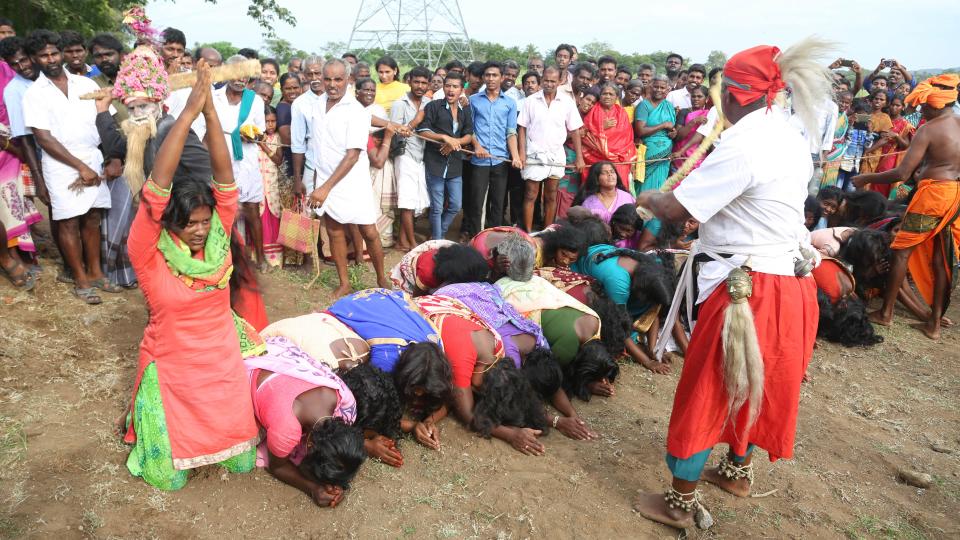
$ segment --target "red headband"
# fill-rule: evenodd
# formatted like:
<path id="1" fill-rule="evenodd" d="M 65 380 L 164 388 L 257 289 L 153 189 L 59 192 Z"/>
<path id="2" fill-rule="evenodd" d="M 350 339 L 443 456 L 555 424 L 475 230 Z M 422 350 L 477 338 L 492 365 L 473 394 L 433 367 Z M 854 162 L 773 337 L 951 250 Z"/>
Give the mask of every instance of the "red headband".
<path id="1" fill-rule="evenodd" d="M 727 83 L 727 88 L 741 106 L 746 105 L 766 96 L 768 108 L 772 105 L 777 93 L 786 87 L 781 77 L 781 72 L 776 60 L 780 54 L 779 48 L 772 46 L 760 45 L 737 53 L 727 61 L 723 69 L 723 75 Z"/>

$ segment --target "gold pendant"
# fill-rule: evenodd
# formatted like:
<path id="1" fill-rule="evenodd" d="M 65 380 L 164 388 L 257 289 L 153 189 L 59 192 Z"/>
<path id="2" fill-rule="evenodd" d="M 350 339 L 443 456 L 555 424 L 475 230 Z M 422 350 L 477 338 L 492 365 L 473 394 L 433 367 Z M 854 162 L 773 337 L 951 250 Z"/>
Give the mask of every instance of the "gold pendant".
<path id="1" fill-rule="evenodd" d="M 726 283 L 727 289 L 733 303 L 745 303 L 752 294 L 752 278 L 747 271 L 751 270 L 747 267 L 739 267 L 731 270 L 726 279 Z"/>

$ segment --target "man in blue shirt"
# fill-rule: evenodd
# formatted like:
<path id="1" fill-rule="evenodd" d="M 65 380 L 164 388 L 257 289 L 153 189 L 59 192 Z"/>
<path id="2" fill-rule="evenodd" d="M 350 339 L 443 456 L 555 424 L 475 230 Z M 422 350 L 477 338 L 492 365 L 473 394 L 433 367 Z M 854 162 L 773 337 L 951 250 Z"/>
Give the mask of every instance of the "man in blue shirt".
<path id="1" fill-rule="evenodd" d="M 507 161 L 518 169 L 523 166 L 518 154 L 517 131 L 517 106 L 515 101 L 502 93 L 503 68 L 498 62 L 487 62 L 483 73 L 484 91 L 475 93 L 469 98 L 474 130 L 473 140 L 475 155 L 471 160 L 472 174 L 467 186 L 470 197 L 466 197 L 463 231 L 471 236 L 486 228 L 499 226 L 503 223 L 508 168 Z M 486 222 L 483 224 L 484 204 L 486 198 Z"/>

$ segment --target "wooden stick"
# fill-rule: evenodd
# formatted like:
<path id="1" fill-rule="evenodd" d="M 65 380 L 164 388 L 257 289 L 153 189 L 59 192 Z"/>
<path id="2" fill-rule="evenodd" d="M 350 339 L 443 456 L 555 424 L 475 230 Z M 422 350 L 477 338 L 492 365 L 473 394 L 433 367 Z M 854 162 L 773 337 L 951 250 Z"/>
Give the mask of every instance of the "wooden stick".
<path id="1" fill-rule="evenodd" d="M 243 62 L 226 65 L 211 69 L 211 77 L 213 83 L 260 76 L 261 70 L 260 61 L 254 58 Z M 179 89 L 192 87 L 196 81 L 197 73 L 192 71 L 173 74 L 169 76 L 169 88 L 171 92 Z M 97 91 L 82 95 L 80 99 L 88 100 L 104 98 L 112 91 L 114 87 L 105 87 Z"/>

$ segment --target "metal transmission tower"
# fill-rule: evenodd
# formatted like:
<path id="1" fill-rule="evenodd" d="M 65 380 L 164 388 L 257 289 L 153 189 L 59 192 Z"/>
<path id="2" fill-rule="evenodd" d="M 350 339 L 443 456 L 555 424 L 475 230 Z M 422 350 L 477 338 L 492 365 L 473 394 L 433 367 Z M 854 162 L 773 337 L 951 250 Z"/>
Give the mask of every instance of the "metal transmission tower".
<path id="1" fill-rule="evenodd" d="M 351 34 L 348 50 L 358 53 L 377 48 L 389 51 L 401 64 L 408 63 L 434 68 L 442 60 L 457 59 L 463 61 L 472 61 L 473 52 L 457 0 L 362 0 Z"/>

